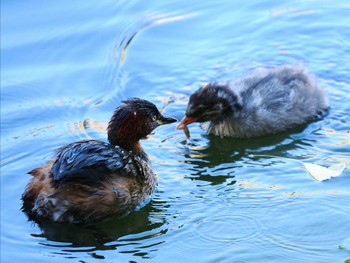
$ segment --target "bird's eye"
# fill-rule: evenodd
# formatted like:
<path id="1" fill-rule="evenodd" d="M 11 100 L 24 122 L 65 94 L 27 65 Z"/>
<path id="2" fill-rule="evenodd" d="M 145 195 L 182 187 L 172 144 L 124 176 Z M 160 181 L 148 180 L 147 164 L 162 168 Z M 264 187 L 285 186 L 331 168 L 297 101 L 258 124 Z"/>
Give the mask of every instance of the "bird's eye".
<path id="1" fill-rule="evenodd" d="M 153 115 L 152 118 L 153 121 L 156 121 L 157 120 L 157 116 L 155 115 Z"/>
<path id="2" fill-rule="evenodd" d="M 221 103 L 219 104 L 214 105 L 214 109 L 216 110 L 220 110 L 224 107 L 223 106 Z"/>

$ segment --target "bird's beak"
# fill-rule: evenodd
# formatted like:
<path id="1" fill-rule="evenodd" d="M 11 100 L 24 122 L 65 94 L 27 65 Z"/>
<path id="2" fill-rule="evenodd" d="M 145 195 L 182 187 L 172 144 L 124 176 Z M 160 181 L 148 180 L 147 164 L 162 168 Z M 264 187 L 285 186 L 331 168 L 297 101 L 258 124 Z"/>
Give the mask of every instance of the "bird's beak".
<path id="1" fill-rule="evenodd" d="M 197 118 L 193 117 L 189 117 L 185 116 L 177 126 L 176 129 L 184 129 L 184 127 L 191 123 L 196 122 L 197 120 Z"/>
<path id="2" fill-rule="evenodd" d="M 166 117 L 162 115 L 161 114 L 160 118 L 157 119 L 157 124 L 160 125 L 168 124 L 170 123 L 177 122 L 177 119 L 170 117 Z"/>

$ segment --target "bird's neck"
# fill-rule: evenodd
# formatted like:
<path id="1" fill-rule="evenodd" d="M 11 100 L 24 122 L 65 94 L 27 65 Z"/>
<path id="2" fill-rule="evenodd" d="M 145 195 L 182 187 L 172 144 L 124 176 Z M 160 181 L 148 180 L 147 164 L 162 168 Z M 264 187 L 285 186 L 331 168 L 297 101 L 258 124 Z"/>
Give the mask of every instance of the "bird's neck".
<path id="1" fill-rule="evenodd" d="M 108 128 L 108 139 L 110 144 L 122 147 L 123 149 L 137 153 L 143 153 L 143 149 L 140 142 L 141 137 L 139 133 L 135 130 L 130 127 L 130 122 L 127 122 L 123 124 L 125 125 L 110 125 Z"/>
<path id="2" fill-rule="evenodd" d="M 141 145 L 140 141 L 138 141 L 136 142 L 131 143 L 125 142 L 121 142 L 117 145 L 119 146 L 126 150 L 131 151 L 135 153 L 142 153 L 143 155 L 144 151 Z"/>
<path id="3" fill-rule="evenodd" d="M 108 131 L 108 139 L 110 144 L 117 146 L 119 146 L 126 150 L 135 152 L 136 153 L 143 153 L 143 149 L 142 147 L 139 139 L 134 137 L 134 134 L 130 133 L 126 133 L 122 131 L 118 132 L 118 130 L 115 130 L 113 135 L 112 131 Z"/>

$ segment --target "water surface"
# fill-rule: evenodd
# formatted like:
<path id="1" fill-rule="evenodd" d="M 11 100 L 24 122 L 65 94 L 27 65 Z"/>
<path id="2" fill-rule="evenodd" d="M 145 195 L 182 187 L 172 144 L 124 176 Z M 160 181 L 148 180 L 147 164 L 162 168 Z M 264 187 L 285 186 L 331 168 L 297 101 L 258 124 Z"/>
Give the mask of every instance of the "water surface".
<path id="1" fill-rule="evenodd" d="M 350 161 L 350 79 L 349 75 L 350 47 L 350 6 L 348 1 L 262 1 L 255 3 L 248 1 L 106 1 L 2 1 L 1 6 L 1 262 L 129 262 L 151 261 L 156 262 L 342 262 L 350 259 L 350 178 L 349 165 L 340 177 L 319 183 L 311 178 L 300 162 L 318 162 L 324 160 Z M 159 177 L 159 185 L 151 200 L 144 207 L 125 218 L 85 227 L 47 223 L 40 225 L 28 221 L 21 211 L 21 195 L 30 177 L 27 172 L 52 158 L 55 149 L 70 142 L 90 138 L 106 140 L 105 127 L 113 111 L 125 98 L 140 97 L 153 101 L 166 114 L 182 119 L 189 95 L 204 82 L 237 77 L 255 67 L 287 64 L 306 64 L 329 94 L 331 109 L 326 118 L 300 129 L 273 136 L 248 140 L 210 137 L 196 125 L 191 126 L 191 138 L 188 142 L 183 133 L 175 130 L 176 124 L 159 127 L 143 144 Z M 278 156 L 271 159 L 262 155 Z"/>

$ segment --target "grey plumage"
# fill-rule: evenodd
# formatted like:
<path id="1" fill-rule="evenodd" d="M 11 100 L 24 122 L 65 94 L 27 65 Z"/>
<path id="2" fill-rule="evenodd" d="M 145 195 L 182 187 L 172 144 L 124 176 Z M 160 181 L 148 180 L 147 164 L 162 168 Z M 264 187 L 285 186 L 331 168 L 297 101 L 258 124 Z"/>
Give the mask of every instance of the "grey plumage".
<path id="1" fill-rule="evenodd" d="M 234 81 L 220 82 L 213 82 L 203 87 L 191 96 L 186 116 L 191 116 L 196 110 L 194 109 L 202 107 L 202 114 L 208 116 L 203 118 L 195 113 L 198 122 L 202 122 L 201 126 L 210 133 L 221 136 L 229 136 L 239 138 L 247 138 L 261 136 L 278 133 L 319 118 L 328 109 L 329 105 L 328 98 L 325 92 L 318 84 L 314 76 L 307 71 L 305 67 L 288 65 L 272 68 L 261 68 L 253 71 Z M 212 105 L 208 105 L 209 101 L 215 101 Z M 209 92 L 205 89 L 211 89 L 215 91 Z M 206 101 L 204 106 L 200 101 Z M 225 107 L 226 101 L 230 106 Z"/>

